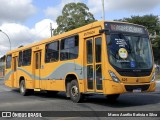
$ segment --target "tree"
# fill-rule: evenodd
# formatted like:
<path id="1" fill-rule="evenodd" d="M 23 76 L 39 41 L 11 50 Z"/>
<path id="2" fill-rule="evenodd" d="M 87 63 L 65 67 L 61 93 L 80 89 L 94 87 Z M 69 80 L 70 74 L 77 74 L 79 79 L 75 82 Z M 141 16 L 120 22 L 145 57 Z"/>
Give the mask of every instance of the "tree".
<path id="1" fill-rule="evenodd" d="M 156 36 L 155 40 L 152 41 L 152 45 L 153 49 L 154 59 L 156 62 L 156 63 L 160 64 L 160 36 Z"/>
<path id="2" fill-rule="evenodd" d="M 157 16 L 150 14 L 152 15 L 136 16 L 131 16 L 131 18 L 124 18 L 117 21 L 119 21 L 128 22 L 137 24 L 142 25 L 146 27 L 150 35 L 150 39 L 152 43 L 153 50 L 155 61 L 157 61 L 160 65 L 160 18 Z"/>
<path id="3" fill-rule="evenodd" d="M 58 19 L 57 17 L 56 21 L 58 25 L 57 29 L 54 30 L 54 35 L 60 34 L 64 32 L 66 32 L 73 29 L 83 26 L 90 23 L 94 22 L 95 20 L 94 15 L 89 12 L 89 8 L 83 3 L 70 3 L 65 5 L 62 11 L 62 15 L 58 16 Z"/>

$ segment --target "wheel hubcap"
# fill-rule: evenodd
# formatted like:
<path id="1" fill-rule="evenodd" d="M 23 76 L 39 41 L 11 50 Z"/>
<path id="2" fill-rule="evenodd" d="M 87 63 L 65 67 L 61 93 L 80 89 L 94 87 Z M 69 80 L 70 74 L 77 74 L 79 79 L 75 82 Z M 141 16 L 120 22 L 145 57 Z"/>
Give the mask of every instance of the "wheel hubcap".
<path id="1" fill-rule="evenodd" d="M 78 96 L 78 88 L 75 86 L 74 85 L 71 89 L 71 93 L 73 97 L 74 97 Z"/>
<path id="2" fill-rule="evenodd" d="M 22 83 L 21 88 L 21 93 L 24 93 L 24 85 Z"/>

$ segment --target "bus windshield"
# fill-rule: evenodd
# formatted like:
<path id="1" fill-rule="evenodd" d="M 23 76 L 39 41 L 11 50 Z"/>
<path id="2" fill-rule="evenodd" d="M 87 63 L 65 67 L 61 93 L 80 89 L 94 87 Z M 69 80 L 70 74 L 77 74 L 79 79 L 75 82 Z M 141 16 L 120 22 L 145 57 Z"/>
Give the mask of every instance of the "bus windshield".
<path id="1" fill-rule="evenodd" d="M 152 56 L 150 42 L 148 37 L 146 36 L 142 36 L 140 35 L 138 36 L 130 34 L 124 34 L 119 32 L 111 34 L 107 37 L 107 41 L 109 60 L 112 65 L 121 69 L 151 69 L 152 65 Z"/>

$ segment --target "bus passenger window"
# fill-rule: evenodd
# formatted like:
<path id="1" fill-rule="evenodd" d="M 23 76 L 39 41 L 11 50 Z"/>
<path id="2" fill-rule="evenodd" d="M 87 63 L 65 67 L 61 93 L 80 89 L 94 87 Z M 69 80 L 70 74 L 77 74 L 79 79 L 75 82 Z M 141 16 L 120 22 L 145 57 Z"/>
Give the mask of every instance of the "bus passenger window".
<path id="1" fill-rule="evenodd" d="M 23 66 L 22 65 L 22 51 L 19 52 L 19 53 L 18 66 L 19 67 Z"/>
<path id="2" fill-rule="evenodd" d="M 25 66 L 29 66 L 31 63 L 31 49 L 27 49 L 29 50 L 24 50 L 23 52 L 23 56 L 22 61 L 23 59 L 22 65 Z"/>
<path id="3" fill-rule="evenodd" d="M 45 59 L 46 64 L 47 63 L 57 61 L 59 60 L 59 41 L 55 41 L 57 42 L 53 42 L 46 45 Z"/>
<path id="4" fill-rule="evenodd" d="M 12 56 L 11 55 L 7 55 L 6 62 L 6 66 L 7 70 L 9 68 L 11 68 L 11 66 Z"/>
<path id="5" fill-rule="evenodd" d="M 73 36 L 75 37 L 71 37 L 61 40 L 61 47 L 60 56 L 60 60 L 67 60 L 74 59 L 78 57 L 79 40 L 78 36 Z"/>

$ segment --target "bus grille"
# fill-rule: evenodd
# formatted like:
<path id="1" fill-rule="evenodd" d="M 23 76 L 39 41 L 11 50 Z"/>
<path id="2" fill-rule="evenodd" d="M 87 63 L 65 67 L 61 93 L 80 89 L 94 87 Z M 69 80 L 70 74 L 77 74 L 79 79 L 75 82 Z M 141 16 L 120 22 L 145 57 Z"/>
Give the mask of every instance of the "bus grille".
<path id="1" fill-rule="evenodd" d="M 125 76 L 136 77 L 149 76 L 151 73 L 151 71 L 139 72 L 135 72 L 131 71 L 127 72 L 129 71 L 118 71 L 121 76 Z"/>
<path id="2" fill-rule="evenodd" d="M 130 92 L 131 92 L 135 89 L 141 89 L 141 91 L 146 91 L 149 87 L 151 85 L 125 85 L 126 90 Z"/>

